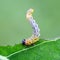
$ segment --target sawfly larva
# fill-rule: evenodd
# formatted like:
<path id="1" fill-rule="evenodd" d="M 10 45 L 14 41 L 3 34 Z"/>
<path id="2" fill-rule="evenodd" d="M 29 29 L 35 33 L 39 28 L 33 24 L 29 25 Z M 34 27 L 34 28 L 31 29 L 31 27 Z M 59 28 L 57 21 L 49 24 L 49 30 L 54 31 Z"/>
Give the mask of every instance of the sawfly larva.
<path id="1" fill-rule="evenodd" d="M 34 11 L 33 9 L 29 9 L 26 14 L 26 17 L 27 19 L 30 23 L 32 27 L 33 31 L 33 32 L 32 36 L 28 38 L 23 40 L 22 43 L 24 45 L 31 45 L 38 41 L 40 36 L 40 30 L 37 23 L 36 22 L 33 17 L 32 14 Z"/>

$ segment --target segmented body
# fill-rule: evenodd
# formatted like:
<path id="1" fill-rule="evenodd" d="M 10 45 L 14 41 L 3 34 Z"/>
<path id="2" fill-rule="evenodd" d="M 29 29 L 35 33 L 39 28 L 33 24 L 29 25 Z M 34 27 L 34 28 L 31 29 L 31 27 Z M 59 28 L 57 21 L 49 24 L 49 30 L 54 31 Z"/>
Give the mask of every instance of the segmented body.
<path id="1" fill-rule="evenodd" d="M 32 36 L 27 39 L 28 40 L 32 40 L 32 43 L 36 42 L 39 38 L 40 34 L 40 30 L 37 23 L 36 22 L 33 18 L 34 17 L 30 17 L 28 21 L 29 21 L 32 27 L 33 31 Z"/>
<path id="2" fill-rule="evenodd" d="M 37 23 L 36 22 L 33 18 L 32 13 L 33 13 L 33 9 L 29 9 L 27 12 L 26 17 L 30 23 L 32 27 L 33 31 L 32 36 L 26 39 L 24 39 L 23 44 L 28 45 L 30 45 L 38 41 L 40 36 L 40 30 Z"/>

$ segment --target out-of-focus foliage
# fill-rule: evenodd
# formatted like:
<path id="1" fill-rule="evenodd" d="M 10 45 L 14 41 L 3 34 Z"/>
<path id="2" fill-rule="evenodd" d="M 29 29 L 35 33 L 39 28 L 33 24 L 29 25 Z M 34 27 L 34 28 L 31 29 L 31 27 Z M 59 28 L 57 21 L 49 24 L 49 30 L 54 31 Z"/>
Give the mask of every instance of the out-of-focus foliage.
<path id="1" fill-rule="evenodd" d="M 26 12 L 29 8 L 33 8 L 35 10 L 33 16 L 36 21 L 38 24 L 41 30 L 40 33 L 41 33 L 41 37 L 39 38 L 54 38 L 60 36 L 60 0 L 0 0 L 0 45 L 13 45 L 17 43 L 17 44 L 22 42 L 20 41 L 24 38 L 30 37 L 32 33 L 31 34 L 32 30 L 32 29 L 30 25 L 26 19 Z"/>

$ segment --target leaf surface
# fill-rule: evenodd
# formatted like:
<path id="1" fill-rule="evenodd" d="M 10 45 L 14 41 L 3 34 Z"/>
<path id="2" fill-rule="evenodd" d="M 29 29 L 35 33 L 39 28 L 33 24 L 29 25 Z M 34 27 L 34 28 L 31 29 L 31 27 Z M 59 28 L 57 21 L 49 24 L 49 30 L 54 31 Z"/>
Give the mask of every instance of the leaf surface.
<path id="1" fill-rule="evenodd" d="M 10 46 L 0 46 L 0 55 L 8 56 L 9 55 L 15 52 L 19 51 L 23 49 L 29 48 L 30 47 L 34 45 L 28 46 L 22 45 L 21 42 L 20 44 L 16 44 L 13 46 L 8 45 Z M 35 45 L 36 45 L 44 41 L 47 41 L 43 39 L 40 39 L 39 41 L 34 44 Z"/>
<path id="2" fill-rule="evenodd" d="M 55 40 L 57 41 L 46 41 L 38 44 L 29 48 L 24 49 L 14 53 L 8 56 L 9 59 L 12 60 L 60 60 L 60 40 Z"/>

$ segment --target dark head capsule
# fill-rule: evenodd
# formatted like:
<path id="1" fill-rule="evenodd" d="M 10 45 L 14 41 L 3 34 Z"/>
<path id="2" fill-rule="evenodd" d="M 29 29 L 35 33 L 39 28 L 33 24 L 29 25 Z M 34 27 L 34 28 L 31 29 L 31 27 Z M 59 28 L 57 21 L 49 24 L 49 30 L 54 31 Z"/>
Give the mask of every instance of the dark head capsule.
<path id="1" fill-rule="evenodd" d="M 25 39 L 23 39 L 22 44 L 25 45 Z"/>

